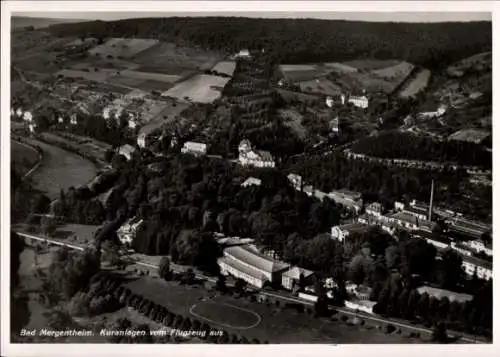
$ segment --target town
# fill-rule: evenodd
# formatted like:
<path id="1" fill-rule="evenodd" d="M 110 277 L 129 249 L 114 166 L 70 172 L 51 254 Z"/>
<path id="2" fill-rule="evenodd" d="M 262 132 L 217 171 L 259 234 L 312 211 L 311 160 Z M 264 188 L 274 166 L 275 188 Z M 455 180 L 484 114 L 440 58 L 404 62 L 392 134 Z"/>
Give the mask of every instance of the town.
<path id="1" fill-rule="evenodd" d="M 325 21 L 324 28 L 351 40 L 352 51 L 341 44 L 331 53 L 325 49 L 329 40 L 318 35 L 318 49 L 307 55 L 299 41 L 314 41 L 280 19 L 271 24 L 262 19 L 226 18 L 230 26 L 271 31 L 275 28 L 296 41 L 232 39 L 224 23 L 196 17 L 63 23 L 41 28 L 21 27 L 12 30 L 11 107 L 11 224 L 12 314 L 19 317 L 11 324 L 13 342 L 51 342 L 51 336 L 22 335 L 18 332 L 45 328 L 93 330 L 84 337 L 62 336 L 69 343 L 435 343 L 491 343 L 493 331 L 492 118 L 491 22 L 444 23 L 428 28 L 438 39 L 405 50 L 418 35 L 417 24 L 407 24 L 407 41 L 400 39 L 394 24 L 371 24 L 366 31 L 394 32 L 395 48 L 360 56 L 369 45 L 351 35 L 335 21 Z M 386 49 L 391 40 L 380 36 L 372 46 Z M 303 25 L 315 32 L 315 19 L 302 19 Z M 206 25 L 216 35 L 205 37 L 198 30 Z M 458 48 L 452 39 L 465 34 L 470 31 Z M 102 331 L 136 331 L 132 333 L 98 333 Z"/>

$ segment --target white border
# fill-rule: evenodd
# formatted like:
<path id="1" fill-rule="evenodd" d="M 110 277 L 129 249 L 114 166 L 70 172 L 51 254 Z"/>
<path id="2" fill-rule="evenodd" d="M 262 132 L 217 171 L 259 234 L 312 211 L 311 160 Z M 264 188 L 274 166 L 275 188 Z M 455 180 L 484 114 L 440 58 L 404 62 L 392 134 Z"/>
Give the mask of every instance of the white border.
<path id="1" fill-rule="evenodd" d="M 500 8 L 499 3 L 488 1 L 420 1 L 366 1 L 350 2 L 316 1 L 312 2 L 286 1 L 261 1 L 257 2 L 237 1 L 221 1 L 217 2 L 201 1 L 160 2 L 150 1 L 2 1 L 1 6 L 2 39 L 1 46 L 1 163 L 1 267 L 1 313 L 1 354 L 7 356 L 93 356 L 110 355 L 131 356 L 135 355 L 208 356 L 220 356 L 224 353 L 250 355 L 257 353 L 266 355 L 309 356 L 323 354 L 334 354 L 364 356 L 374 354 L 386 356 L 408 354 L 419 356 L 431 354 L 476 356 L 493 355 L 495 345 L 345 345 L 334 347 L 326 345 L 272 345 L 262 346 L 180 345 L 147 345 L 75 344 L 55 345 L 43 344 L 13 345 L 9 343 L 9 315 L 10 308 L 9 299 L 10 205 L 10 133 L 9 108 L 10 86 L 10 16 L 12 12 L 88 12 L 95 10 L 102 12 L 135 12 L 139 11 L 178 12 L 222 12 L 234 11 L 236 16 L 243 16 L 245 11 L 316 12 L 332 11 L 345 12 L 472 12 L 486 12 L 493 11 L 493 23 L 494 39 L 498 39 L 499 30 Z M 497 111 L 496 107 L 500 102 L 499 75 L 496 68 L 493 72 L 494 103 L 493 109 L 495 119 Z M 494 194 L 494 225 L 499 222 L 500 218 L 496 208 L 500 208 L 498 198 Z M 494 323 L 495 341 L 500 327 L 495 319 Z M 493 55 L 494 64 L 498 64 L 499 56 L 495 48 Z M 494 170 L 493 181 L 498 182 L 499 174 Z M 494 299 L 494 311 L 498 312 L 498 299 Z M 499 276 L 500 270 L 494 263 L 495 276 Z M 500 241 L 494 244 L 495 252 L 500 245 Z M 498 284 L 494 283 L 496 297 Z M 494 239 L 498 235 L 494 227 Z M 500 160 L 495 154 L 494 161 Z"/>

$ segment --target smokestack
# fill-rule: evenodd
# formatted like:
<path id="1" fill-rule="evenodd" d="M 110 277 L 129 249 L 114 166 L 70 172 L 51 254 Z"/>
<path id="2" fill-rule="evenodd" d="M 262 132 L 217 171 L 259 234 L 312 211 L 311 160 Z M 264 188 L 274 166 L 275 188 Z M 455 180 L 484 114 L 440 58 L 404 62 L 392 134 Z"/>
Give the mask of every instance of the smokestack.
<path id="1" fill-rule="evenodd" d="M 432 212 L 433 198 L 434 184 L 434 180 L 432 180 L 431 187 L 430 199 L 429 204 L 428 220 L 431 221 L 432 219 Z"/>

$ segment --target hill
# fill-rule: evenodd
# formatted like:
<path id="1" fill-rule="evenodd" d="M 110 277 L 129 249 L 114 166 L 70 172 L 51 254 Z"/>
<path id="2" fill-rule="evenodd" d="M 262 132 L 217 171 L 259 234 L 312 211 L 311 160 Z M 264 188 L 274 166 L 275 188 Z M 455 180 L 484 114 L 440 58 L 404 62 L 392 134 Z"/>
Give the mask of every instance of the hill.
<path id="1" fill-rule="evenodd" d="M 492 22 L 446 23 L 379 23 L 310 19 L 261 19 L 237 17 L 213 17 L 183 18 L 173 17 L 171 18 L 154 18 L 128 19 L 110 22 L 96 21 L 73 24 L 61 24 L 50 26 L 48 30 L 60 36 L 78 36 L 85 34 L 103 38 L 116 37 L 150 38 L 179 43 L 192 43 L 209 49 L 234 52 L 246 47 L 252 49 L 264 48 L 276 55 L 282 63 L 304 63 L 338 61 L 346 61 L 357 58 L 398 59 L 429 68 L 441 67 L 477 53 L 491 51 L 492 45 Z"/>
<path id="2" fill-rule="evenodd" d="M 20 29 L 32 26 L 36 29 L 46 28 L 52 25 L 64 23 L 71 23 L 80 22 L 83 20 L 71 19 L 66 19 L 44 18 L 40 18 L 17 16 L 13 16 L 11 19 L 11 28 L 14 30 Z"/>

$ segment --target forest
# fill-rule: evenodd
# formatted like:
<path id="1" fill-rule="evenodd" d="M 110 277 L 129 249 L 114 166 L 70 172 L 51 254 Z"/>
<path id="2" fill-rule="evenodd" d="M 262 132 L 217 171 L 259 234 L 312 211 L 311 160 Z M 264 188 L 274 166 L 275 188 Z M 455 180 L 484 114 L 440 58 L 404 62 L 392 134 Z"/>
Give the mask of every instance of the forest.
<path id="1" fill-rule="evenodd" d="M 449 163 L 453 162 L 461 165 L 474 166 L 478 166 L 485 169 L 491 169 L 492 165 L 492 157 L 491 153 L 485 150 L 483 146 L 473 143 L 454 141 L 438 141 L 432 138 L 393 130 L 380 133 L 376 136 L 368 137 L 358 142 L 352 146 L 352 151 L 356 153 L 387 159 L 403 159 L 427 161 L 433 161 L 445 163 Z"/>
<path id="2" fill-rule="evenodd" d="M 183 44 L 197 45 L 207 49 L 235 52 L 242 48 L 257 49 L 263 48 L 268 52 L 272 52 L 281 63 L 297 63 L 343 61 L 357 58 L 398 59 L 430 68 L 438 68 L 474 54 L 492 50 L 492 22 L 448 23 L 384 23 L 310 19 L 261 19 L 238 17 L 206 17 L 188 18 L 172 17 L 170 18 L 155 18 L 127 19 L 108 22 L 96 21 L 73 24 L 58 24 L 49 27 L 49 31 L 59 36 L 92 36 L 102 39 L 113 37 L 128 37 L 151 38 Z"/>

